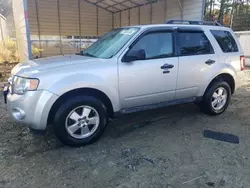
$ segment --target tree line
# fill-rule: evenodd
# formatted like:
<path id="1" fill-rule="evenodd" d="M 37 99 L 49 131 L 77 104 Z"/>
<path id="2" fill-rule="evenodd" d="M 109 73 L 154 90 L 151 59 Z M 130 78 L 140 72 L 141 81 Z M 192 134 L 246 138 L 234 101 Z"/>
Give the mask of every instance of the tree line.
<path id="1" fill-rule="evenodd" d="M 216 21 L 224 25 L 228 26 L 232 26 L 233 24 L 237 19 L 235 19 L 237 16 L 242 15 L 240 16 L 244 15 L 247 17 L 250 13 L 250 5 L 249 7 L 250 0 L 205 0 L 205 10 L 204 14 L 205 14 L 204 18 L 205 20 Z"/>

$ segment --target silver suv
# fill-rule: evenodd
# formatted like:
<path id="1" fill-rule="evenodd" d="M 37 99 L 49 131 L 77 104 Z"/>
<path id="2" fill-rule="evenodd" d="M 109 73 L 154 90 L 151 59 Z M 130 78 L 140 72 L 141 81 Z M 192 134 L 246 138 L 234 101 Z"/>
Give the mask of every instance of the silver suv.
<path id="1" fill-rule="evenodd" d="M 125 27 L 113 30 L 102 37 L 87 49 L 76 55 L 66 55 L 33 60 L 18 64 L 12 71 L 7 97 L 7 105 L 10 116 L 16 121 L 24 124 L 33 130 L 46 130 L 47 125 L 52 125 L 57 136 L 63 143 L 72 146 L 82 146 L 93 142 L 99 138 L 103 132 L 109 119 L 113 118 L 119 114 L 124 114 L 176 104 L 194 102 L 207 114 L 216 115 L 223 113 L 228 107 L 231 96 L 240 85 L 240 81 L 244 73 L 245 59 L 239 43 L 231 29 L 220 26 L 197 25 L 191 24 L 163 24 L 161 25 L 149 25 Z"/>

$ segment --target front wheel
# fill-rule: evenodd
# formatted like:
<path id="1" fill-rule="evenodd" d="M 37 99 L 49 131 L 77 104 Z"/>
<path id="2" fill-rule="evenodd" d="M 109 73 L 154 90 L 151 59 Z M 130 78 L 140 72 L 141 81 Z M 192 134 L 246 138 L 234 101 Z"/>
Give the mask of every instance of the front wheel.
<path id="1" fill-rule="evenodd" d="M 55 133 L 59 140 L 66 145 L 73 146 L 83 146 L 91 143 L 99 139 L 103 132 L 106 126 L 108 117 L 106 108 L 103 103 L 99 100 L 93 97 L 89 96 L 77 96 L 73 98 L 68 100 L 63 104 L 59 108 L 55 115 L 54 122 L 54 127 Z"/>
<path id="2" fill-rule="evenodd" d="M 206 113 L 212 115 L 218 115 L 224 112 L 227 108 L 230 102 L 231 98 L 231 89 L 227 82 L 223 81 L 215 81 L 206 92 L 203 97 L 203 99 L 200 105 L 201 109 Z"/>

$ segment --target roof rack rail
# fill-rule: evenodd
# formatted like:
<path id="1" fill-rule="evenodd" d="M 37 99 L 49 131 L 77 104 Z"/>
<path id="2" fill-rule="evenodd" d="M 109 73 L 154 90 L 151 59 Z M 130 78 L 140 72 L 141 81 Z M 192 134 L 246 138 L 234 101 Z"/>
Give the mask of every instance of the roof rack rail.
<path id="1" fill-rule="evenodd" d="M 187 20 L 169 20 L 165 23 L 168 24 L 183 24 L 198 25 L 209 25 L 222 26 L 220 23 L 212 21 L 203 21 Z"/>

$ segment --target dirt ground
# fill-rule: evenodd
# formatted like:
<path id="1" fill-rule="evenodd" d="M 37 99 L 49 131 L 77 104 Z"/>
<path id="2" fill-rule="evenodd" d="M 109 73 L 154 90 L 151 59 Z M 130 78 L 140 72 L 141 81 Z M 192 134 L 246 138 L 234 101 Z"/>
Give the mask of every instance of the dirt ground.
<path id="1" fill-rule="evenodd" d="M 250 69 L 246 73 L 245 85 L 234 95 L 229 109 L 222 116 L 212 117 L 205 115 L 193 104 L 183 105 L 129 115 L 123 117 L 110 123 L 103 136 L 97 143 L 81 148 L 69 148 L 59 143 L 51 132 L 44 136 L 31 134 L 28 129 L 12 122 L 4 108 L 2 95 L 0 101 L 0 187 L 8 188 L 12 187 L 39 188 L 49 187 L 58 188 L 66 187 L 71 188 L 145 188 L 205 188 L 209 187 L 224 188 L 250 188 L 250 95 Z M 202 137 L 204 129 L 219 131 L 236 135 L 240 138 L 240 144 L 232 144 Z"/>

